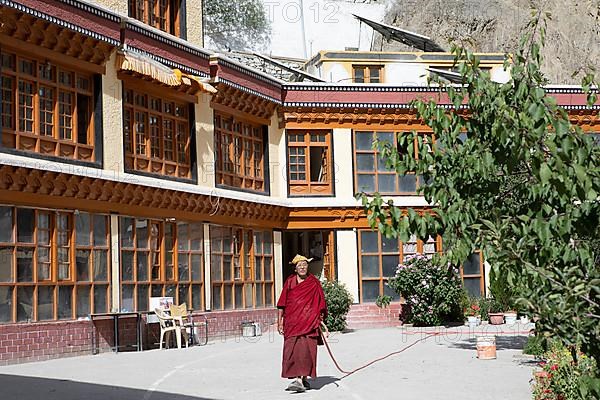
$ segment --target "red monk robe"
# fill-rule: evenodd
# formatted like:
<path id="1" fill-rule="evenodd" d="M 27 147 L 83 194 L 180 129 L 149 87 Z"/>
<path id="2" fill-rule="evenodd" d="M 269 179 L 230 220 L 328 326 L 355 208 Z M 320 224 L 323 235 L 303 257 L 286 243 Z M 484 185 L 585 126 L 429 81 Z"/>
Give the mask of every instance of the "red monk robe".
<path id="1" fill-rule="evenodd" d="M 299 283 L 296 274 L 292 274 L 284 283 L 281 295 L 276 306 L 283 310 L 283 323 L 284 339 L 282 369 L 282 377 L 289 378 L 307 376 L 316 377 L 316 365 L 317 345 L 319 338 L 319 329 L 321 318 L 327 316 L 327 309 L 323 290 L 319 280 L 309 273 L 305 280 Z"/>

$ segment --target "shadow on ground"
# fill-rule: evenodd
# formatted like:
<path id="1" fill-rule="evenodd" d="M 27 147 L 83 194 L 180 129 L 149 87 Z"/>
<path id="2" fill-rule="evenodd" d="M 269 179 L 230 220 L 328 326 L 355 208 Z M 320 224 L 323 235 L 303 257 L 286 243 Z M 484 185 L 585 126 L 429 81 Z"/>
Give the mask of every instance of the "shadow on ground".
<path id="1" fill-rule="evenodd" d="M 37 400 L 41 399 L 48 400 L 161 400 L 217 400 L 213 399 L 161 392 L 106 385 L 93 384 L 61 379 L 52 379 L 0 374 L 0 386 L 2 390 L 1 400 Z"/>
<path id="2" fill-rule="evenodd" d="M 341 379 L 331 376 L 320 376 L 318 377 L 310 380 L 311 391 L 312 390 L 320 390 L 321 388 L 330 384 L 334 384 L 336 387 L 339 386 L 336 382 L 340 380 Z"/>
<path id="3" fill-rule="evenodd" d="M 524 347 L 527 341 L 527 337 L 523 336 L 516 336 L 496 336 L 496 350 L 523 350 Z M 469 350 L 476 350 L 476 337 L 471 338 L 452 341 L 442 341 L 439 345 L 445 345 L 450 348 L 455 348 Z"/>

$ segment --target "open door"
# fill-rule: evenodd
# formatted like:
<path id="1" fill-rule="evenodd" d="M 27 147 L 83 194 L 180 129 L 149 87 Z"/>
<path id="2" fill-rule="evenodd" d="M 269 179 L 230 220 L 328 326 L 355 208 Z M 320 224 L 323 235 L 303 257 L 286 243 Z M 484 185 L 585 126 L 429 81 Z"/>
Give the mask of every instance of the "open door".
<path id="1" fill-rule="evenodd" d="M 283 252 L 284 258 L 282 275 L 284 280 L 292 274 L 294 270 L 289 263 L 297 253 L 313 259 L 309 266 L 309 272 L 321 279 L 332 280 L 336 278 L 334 237 L 334 230 L 316 231 L 292 231 L 284 232 L 284 245 Z"/>

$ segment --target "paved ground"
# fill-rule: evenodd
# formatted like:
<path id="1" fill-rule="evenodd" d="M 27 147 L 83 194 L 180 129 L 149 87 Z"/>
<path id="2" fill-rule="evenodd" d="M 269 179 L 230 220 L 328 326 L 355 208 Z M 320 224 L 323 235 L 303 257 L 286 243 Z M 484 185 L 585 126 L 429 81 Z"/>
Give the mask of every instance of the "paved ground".
<path id="1" fill-rule="evenodd" d="M 497 337 L 497 360 L 480 360 L 476 358 L 475 337 L 466 327 L 450 328 L 451 334 L 427 338 L 401 353 L 387 358 L 348 376 L 337 372 L 324 347 L 319 347 L 318 366 L 319 377 L 312 382 L 313 390 L 300 394 L 285 392 L 288 381 L 279 377 L 282 340 L 277 334 L 267 333 L 258 338 L 243 338 L 211 341 L 208 345 L 186 349 L 155 350 L 114 354 L 110 353 L 4 367 L 0 367 L 1 400 L 112 400 L 277 399 L 396 399 L 527 400 L 531 398 L 529 381 L 532 375 L 533 363 L 520 356 L 525 337 L 516 332 L 525 330 L 523 326 L 505 327 Z M 330 338 L 332 350 L 342 367 L 348 369 L 356 368 L 371 360 L 401 349 L 424 338 L 425 334 L 393 328 L 358 331 L 334 335 Z"/>

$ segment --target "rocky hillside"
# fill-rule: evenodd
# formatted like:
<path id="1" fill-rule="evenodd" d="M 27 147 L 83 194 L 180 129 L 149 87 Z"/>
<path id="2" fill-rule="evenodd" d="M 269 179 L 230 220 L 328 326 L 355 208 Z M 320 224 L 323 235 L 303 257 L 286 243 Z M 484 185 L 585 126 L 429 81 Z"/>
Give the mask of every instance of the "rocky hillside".
<path id="1" fill-rule="evenodd" d="M 386 17 L 385 23 L 429 36 L 442 46 L 449 49 L 449 41 L 462 42 L 473 51 L 482 52 L 514 52 L 524 27 L 531 17 L 532 4 L 551 13 L 551 18 L 548 22 L 548 29 L 546 47 L 544 51 L 544 71 L 553 84 L 580 84 L 581 74 L 573 78 L 572 74 L 587 66 L 593 66 L 600 76 L 600 0 L 399 0 L 391 0 Z M 388 43 L 379 34 L 373 44 L 372 50 L 397 51 L 410 50 L 401 44 L 394 42 Z"/>

